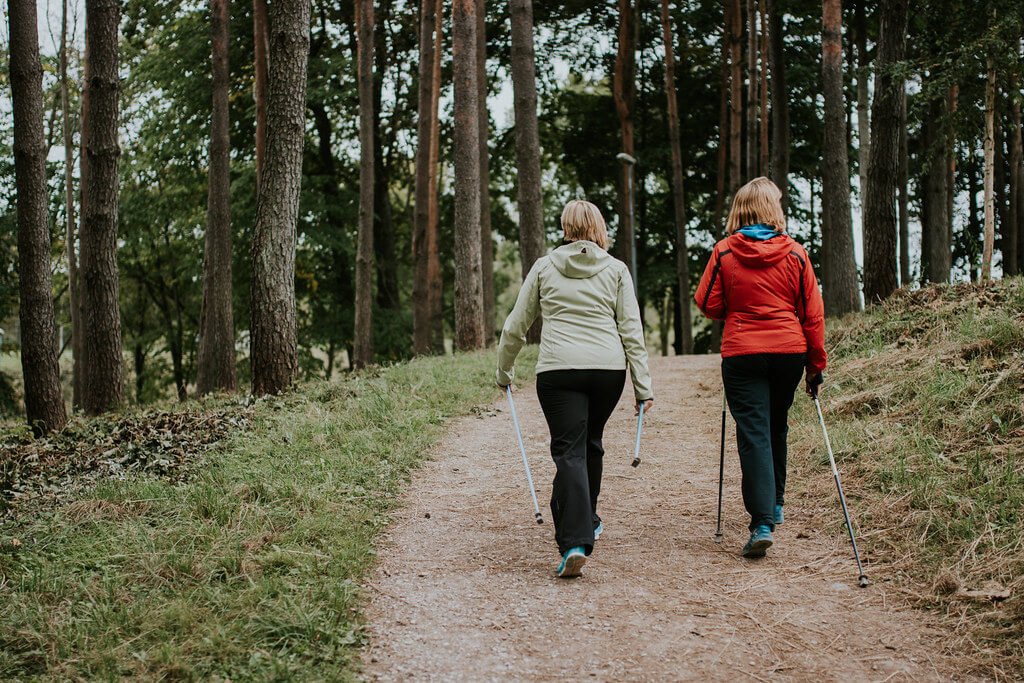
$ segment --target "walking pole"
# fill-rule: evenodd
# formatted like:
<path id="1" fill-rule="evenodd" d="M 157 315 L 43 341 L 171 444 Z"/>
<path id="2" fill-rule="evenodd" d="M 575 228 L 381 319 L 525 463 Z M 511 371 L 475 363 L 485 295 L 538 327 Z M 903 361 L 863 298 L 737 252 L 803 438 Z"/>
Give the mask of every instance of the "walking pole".
<path id="1" fill-rule="evenodd" d="M 640 402 L 639 411 L 634 458 L 631 464 L 632 467 L 637 468 L 641 461 L 639 453 L 644 411 L 644 403 Z"/>
<path id="2" fill-rule="evenodd" d="M 859 587 L 867 587 L 869 581 L 864 573 L 852 526 L 834 457 L 818 397 L 818 388 L 824 381 L 819 373 L 812 382 L 812 398 L 816 407 L 826 444 L 832 471 L 837 488 L 848 531 L 853 548 L 859 572 Z"/>
<path id="3" fill-rule="evenodd" d="M 511 385 L 506 387 L 506 391 L 514 422 L 516 433 L 522 456 L 527 479 L 532 500 L 535 511 L 536 522 L 539 524 L 543 523 L 535 491 L 531 473 L 522 436 L 511 392 Z"/>
<path id="4" fill-rule="evenodd" d="M 718 511 L 717 528 L 715 538 L 715 543 L 721 543 L 723 538 L 722 529 L 722 505 L 723 489 L 724 467 L 725 434 L 726 428 L 726 399 L 723 387 L 723 402 L 721 420 L 720 464 L 718 491 Z"/>

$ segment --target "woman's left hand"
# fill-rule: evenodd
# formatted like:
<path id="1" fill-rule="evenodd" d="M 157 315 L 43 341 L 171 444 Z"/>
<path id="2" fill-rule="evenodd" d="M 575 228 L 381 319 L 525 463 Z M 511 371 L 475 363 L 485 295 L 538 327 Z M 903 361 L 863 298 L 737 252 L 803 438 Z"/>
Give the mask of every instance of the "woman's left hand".
<path id="1" fill-rule="evenodd" d="M 645 413 L 648 413 L 651 409 L 654 403 L 653 399 L 642 400 L 637 400 L 635 406 L 635 415 L 639 416 L 641 404 L 643 405 Z"/>

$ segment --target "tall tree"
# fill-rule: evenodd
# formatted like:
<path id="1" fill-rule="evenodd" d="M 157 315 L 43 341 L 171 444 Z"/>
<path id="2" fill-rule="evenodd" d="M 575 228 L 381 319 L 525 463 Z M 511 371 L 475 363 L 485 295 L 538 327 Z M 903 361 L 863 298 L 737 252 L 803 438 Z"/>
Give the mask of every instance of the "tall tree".
<path id="1" fill-rule="evenodd" d="M 862 154 L 869 160 L 863 196 L 864 280 L 865 301 L 870 302 L 886 299 L 897 287 L 897 216 L 895 200 L 898 184 L 898 159 L 901 112 L 904 89 L 903 80 L 893 74 L 893 67 L 903 59 L 907 28 L 908 0 L 883 0 L 880 9 L 881 27 L 876 59 L 875 96 L 873 104 L 870 148 L 876 151 L 867 157 L 866 147 L 862 146 Z"/>
<path id="2" fill-rule="evenodd" d="M 621 152 L 635 158 L 634 121 L 636 94 L 635 73 L 636 69 L 635 50 L 634 8 L 631 0 L 618 0 L 617 50 L 613 78 L 613 95 L 620 124 Z M 636 274 L 630 247 L 634 239 L 633 211 L 631 189 L 631 176 L 634 170 L 629 164 L 622 163 L 620 167 L 619 196 L 620 212 L 619 229 L 616 234 L 616 247 L 622 260 L 626 262 L 630 272 Z"/>
<path id="3" fill-rule="evenodd" d="M 867 33 L 866 0 L 855 0 L 854 13 L 854 28 L 853 33 L 857 56 L 856 86 L 857 110 L 859 188 L 862 207 L 867 204 L 866 194 L 868 186 L 868 173 L 872 143 L 869 88 L 870 66 L 867 51 Z M 866 215 L 862 213 L 862 222 L 861 229 L 863 237 L 868 224 Z M 883 22 L 886 17 L 884 12 L 880 12 L 879 16 Z"/>
<path id="4" fill-rule="evenodd" d="M 455 348 L 462 350 L 478 349 L 484 345 L 482 280 L 481 276 L 480 237 L 479 103 L 477 80 L 477 31 L 476 0 L 455 0 L 453 6 L 454 153 L 455 175 L 454 195 L 455 199 L 454 233 L 455 243 Z"/>
<path id="5" fill-rule="evenodd" d="M 742 171 L 742 79 L 742 12 L 739 0 L 731 0 L 727 6 L 727 22 L 729 26 L 730 62 L 730 154 L 729 190 L 730 200 L 741 185 Z"/>
<path id="6" fill-rule="evenodd" d="M 85 112 L 84 155 L 88 156 L 83 221 L 80 237 L 81 310 L 89 313 L 82 316 L 82 332 L 83 378 L 82 405 L 87 414 L 96 415 L 124 402 L 122 366 L 118 268 L 116 259 L 119 145 L 118 136 L 118 106 L 119 84 L 118 30 L 121 4 L 115 0 L 86 0 L 86 49 L 88 56 L 88 95 Z"/>
<path id="7" fill-rule="evenodd" d="M 279 393 L 289 388 L 294 381 L 297 368 L 297 326 L 295 292 L 295 250 L 305 126 L 306 81 L 310 40 L 310 0 L 276 0 L 271 8 L 270 26 L 266 156 L 258 192 L 256 218 L 253 237 L 250 328 L 253 393 L 259 395 Z"/>
<path id="8" fill-rule="evenodd" d="M 911 281 L 909 249 L 909 199 L 908 195 L 909 175 L 909 158 L 907 124 L 907 107 L 906 88 L 905 83 L 899 94 L 900 99 L 899 122 L 898 151 L 897 182 L 899 191 L 898 209 L 900 286 L 907 286 Z"/>
<path id="9" fill-rule="evenodd" d="M 429 296 L 427 234 L 429 225 L 429 189 L 431 134 L 433 123 L 433 88 L 434 34 L 436 21 L 435 0 L 421 0 L 418 75 L 418 98 L 417 145 L 415 155 L 415 196 L 413 230 L 414 278 L 413 287 L 414 315 L 414 351 L 418 354 L 428 353 L 431 348 L 431 337 Z"/>
<path id="10" fill-rule="evenodd" d="M 60 383 L 51 278 L 49 217 L 47 208 L 46 163 L 42 85 L 42 68 L 39 53 L 35 0 L 8 0 L 9 37 L 9 58 L 14 126 L 13 143 L 17 205 L 20 318 L 26 415 L 34 431 L 41 433 L 63 427 L 67 418 Z"/>
<path id="11" fill-rule="evenodd" d="M 481 276 L 482 282 L 484 341 L 486 346 L 495 344 L 495 322 L 494 247 L 492 236 L 489 189 L 490 181 L 488 137 L 489 137 L 489 114 L 487 106 L 488 86 L 486 67 L 486 13 L 485 0 L 476 0 L 477 30 L 477 65 L 479 149 L 481 261 Z"/>
<path id="12" fill-rule="evenodd" d="M 758 80 L 757 67 L 758 63 L 757 56 L 757 12 L 755 0 L 746 0 L 747 28 L 747 90 L 746 113 L 746 179 L 749 180 L 756 176 L 758 171 L 757 126 L 757 110 L 758 106 L 757 89 Z"/>
<path id="13" fill-rule="evenodd" d="M 929 282 L 948 282 L 950 274 L 951 246 L 948 237 L 946 147 L 944 126 L 945 104 L 943 97 L 933 96 L 929 100 L 927 114 L 922 126 L 923 148 L 929 152 L 922 181 L 922 279 Z"/>
<path id="14" fill-rule="evenodd" d="M 267 130 L 267 57 L 269 38 L 267 20 L 267 0 L 253 0 L 254 58 L 254 97 L 256 130 L 255 135 L 256 189 L 259 193 L 261 175 L 264 164 Z"/>
<path id="15" fill-rule="evenodd" d="M 540 149 L 537 112 L 536 73 L 533 34 L 532 0 L 510 0 L 511 28 L 511 66 L 514 96 L 515 126 L 515 147 L 517 171 L 517 205 L 519 220 L 519 237 L 522 273 L 524 279 L 536 260 L 543 255 L 545 244 L 542 209 Z M 539 321 L 529 331 L 527 340 L 534 344 L 541 338 Z"/>
<path id="16" fill-rule="evenodd" d="M 373 332 L 373 304 L 372 277 L 374 253 L 373 215 L 374 211 L 374 119 L 373 106 L 374 102 L 372 69 L 374 61 L 374 10 L 372 0 L 356 0 L 356 16 L 358 52 L 358 79 L 360 126 L 360 192 L 355 287 L 355 332 L 353 362 L 354 367 L 359 368 L 372 364 L 374 359 Z"/>
<path id="17" fill-rule="evenodd" d="M 228 49 L 230 26 L 230 0 L 210 0 L 211 20 L 212 113 L 209 164 L 207 223 L 203 272 L 203 296 L 199 332 L 197 374 L 197 391 L 201 394 L 217 391 L 235 391 L 236 385 L 232 284 L 232 245 L 230 199 L 229 91 Z"/>
<path id="18" fill-rule="evenodd" d="M 81 340 L 77 254 L 76 250 L 75 209 L 73 179 L 73 159 L 74 155 L 73 138 L 70 117 L 69 87 L 67 71 L 68 65 L 68 44 L 67 35 L 68 13 L 68 0 L 62 0 L 61 29 L 60 69 L 64 156 L 65 160 L 64 177 L 66 233 L 66 254 L 68 262 L 68 283 L 70 318 L 72 330 L 72 378 L 73 396 L 77 397 L 80 389 Z M 72 405 L 77 407 L 77 398 L 75 398 Z"/>
<path id="19" fill-rule="evenodd" d="M 675 65 L 673 35 L 669 13 L 668 0 L 661 0 L 661 13 L 662 35 L 665 52 L 665 89 L 667 104 L 672 162 L 672 180 L 675 226 L 675 244 L 677 271 L 677 286 L 679 292 L 688 292 L 690 287 L 686 226 L 686 213 L 683 169 L 678 108 L 675 84 Z M 683 354 L 693 353 L 692 328 L 689 296 L 677 296 L 677 314 L 679 322 L 679 329 L 682 334 L 680 349 Z"/>
<path id="20" fill-rule="evenodd" d="M 1005 276 L 1014 276 L 1019 273 L 1021 265 L 1018 261 L 1018 245 L 1021 229 L 1021 197 L 1022 155 L 1021 105 L 1017 95 L 1019 91 L 1018 83 L 1015 76 L 1011 86 L 1011 130 L 1009 138 L 1010 154 L 1009 185 L 1010 189 L 1009 204 L 1009 223 L 1004 233 L 1004 254 L 1003 271 Z"/>
<path id="21" fill-rule="evenodd" d="M 769 136 L 769 112 L 768 75 L 768 28 L 766 0 L 759 0 L 758 4 L 760 32 L 759 55 L 759 99 L 760 103 L 759 122 L 760 140 L 759 144 L 760 154 L 759 170 L 758 175 L 765 176 L 769 175 L 770 159 Z"/>
<path id="22" fill-rule="evenodd" d="M 830 315 L 840 315 L 860 308 L 850 209 L 850 191 L 845 112 L 843 93 L 842 30 L 840 0 L 823 0 L 822 47 L 822 66 L 824 101 L 824 134 L 822 176 L 824 225 L 823 230 L 823 262 L 824 280 L 823 293 L 826 309 Z"/>
<path id="23" fill-rule="evenodd" d="M 719 90 L 719 112 L 717 162 L 714 229 L 716 238 L 724 232 L 723 220 L 725 199 L 727 166 L 730 136 L 730 73 L 729 58 L 730 46 L 729 5 L 727 2 L 724 7 L 720 39 Z"/>
<path id="24" fill-rule="evenodd" d="M 89 182 L 87 145 L 88 139 L 89 83 L 90 79 L 89 54 L 89 46 L 87 40 L 83 54 L 81 96 L 80 94 L 79 148 L 79 242 L 84 231 Z M 85 389 L 85 374 L 87 366 L 84 360 L 79 361 L 74 383 L 72 405 L 75 410 L 83 410 L 82 395 Z M 81 315 L 82 309 L 81 245 L 79 243 L 79 273 L 76 279 L 78 286 L 78 310 L 80 321 L 79 328 L 78 347 L 79 357 L 84 353 L 84 320 Z"/>
<path id="25" fill-rule="evenodd" d="M 435 43 L 432 76 L 433 83 L 431 109 L 430 153 L 428 179 L 428 210 L 427 251 L 428 307 L 430 312 L 431 350 L 435 353 L 445 352 L 444 339 L 443 290 L 442 272 L 439 251 L 439 198 L 438 193 L 439 179 L 440 135 L 439 100 L 441 85 L 441 60 L 443 52 L 443 32 L 444 4 L 443 0 L 437 0 L 435 9 L 436 21 Z"/>
<path id="26" fill-rule="evenodd" d="M 767 0 L 768 5 L 769 23 L 768 37 L 769 41 L 768 58 L 771 77 L 770 88 L 772 133 L 771 152 L 771 178 L 781 190 L 784 211 L 788 209 L 789 200 L 788 183 L 790 144 L 788 95 L 786 81 L 786 63 L 784 55 L 784 31 L 783 14 L 779 6 L 779 0 Z"/>
<path id="27" fill-rule="evenodd" d="M 984 239 L 981 280 L 986 281 L 991 280 L 991 271 L 994 242 L 994 175 L 995 155 L 994 132 L 995 90 L 996 76 L 994 58 L 989 56 L 987 60 L 987 72 L 985 96 L 984 183 Z"/>

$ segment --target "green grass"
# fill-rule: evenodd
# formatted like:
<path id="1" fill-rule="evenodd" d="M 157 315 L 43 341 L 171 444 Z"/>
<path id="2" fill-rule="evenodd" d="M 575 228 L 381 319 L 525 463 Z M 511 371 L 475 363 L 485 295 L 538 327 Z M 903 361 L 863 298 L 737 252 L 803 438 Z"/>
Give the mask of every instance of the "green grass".
<path id="1" fill-rule="evenodd" d="M 876 580 L 893 580 L 916 603 L 939 611 L 955 631 L 950 648 L 975 658 L 979 671 L 998 676 L 1021 670 L 1024 660 L 1024 353 L 1024 280 L 1012 278 L 986 286 L 941 286 L 897 294 L 888 303 L 828 324 L 830 367 L 822 403 L 847 490 Z M 792 440 L 797 480 L 815 480 L 812 497 L 823 502 L 835 497 L 830 477 L 819 477 L 827 461 L 816 416 L 808 401 L 798 401 Z M 1010 599 L 995 601 L 984 597 L 1001 587 L 1011 589 Z"/>
<path id="2" fill-rule="evenodd" d="M 50 510 L 38 511 L 0 529 L 0 678 L 288 679 L 351 679 L 357 675 L 361 627 L 362 577 L 374 561 L 375 542 L 411 470 L 437 440 L 444 419 L 501 398 L 493 383 L 493 351 L 445 358 L 427 358 L 355 375 L 339 382 L 310 384 L 289 396 L 260 403 L 247 429 L 207 456 L 196 477 L 177 485 L 149 478 L 105 482 L 83 498 Z M 536 349 L 527 349 L 520 365 L 532 369 Z"/>

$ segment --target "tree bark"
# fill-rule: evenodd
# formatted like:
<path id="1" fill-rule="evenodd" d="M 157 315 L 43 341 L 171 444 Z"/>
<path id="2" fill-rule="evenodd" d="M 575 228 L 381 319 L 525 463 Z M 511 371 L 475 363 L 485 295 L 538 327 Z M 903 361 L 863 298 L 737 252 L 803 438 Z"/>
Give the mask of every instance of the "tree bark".
<path id="1" fill-rule="evenodd" d="M 758 5 L 759 12 L 760 38 L 759 52 L 760 104 L 759 124 L 760 138 L 759 147 L 760 151 L 759 176 L 768 176 L 770 164 L 769 131 L 769 112 L 768 75 L 768 38 L 769 28 L 767 18 L 766 0 L 759 0 Z"/>
<path id="2" fill-rule="evenodd" d="M 431 349 L 431 313 L 429 303 L 429 288 L 427 236 L 429 225 L 429 190 L 431 139 L 433 124 L 433 90 L 434 34 L 436 21 L 435 0 L 421 0 L 418 79 L 418 99 L 417 146 L 415 156 L 415 197 L 413 231 L 414 277 L 413 290 L 414 314 L 414 351 L 418 354 L 428 353 Z"/>
<path id="3" fill-rule="evenodd" d="M 739 0 L 732 0 L 727 6 L 728 14 L 730 53 L 730 158 L 729 189 L 730 201 L 741 185 L 742 169 L 742 75 L 742 14 Z"/>
<path id="4" fill-rule="evenodd" d="M 79 274 L 77 278 L 78 288 L 78 310 L 80 322 L 79 329 L 79 352 L 84 353 L 84 322 L 82 305 L 81 248 L 81 236 L 84 232 L 89 180 L 87 146 L 88 136 L 89 83 L 90 77 L 88 40 L 86 41 L 83 56 L 82 81 L 80 103 L 79 175 Z M 77 382 L 74 386 L 72 404 L 74 410 L 83 410 L 82 395 L 85 388 L 85 376 L 87 366 L 84 357 L 78 364 Z"/>
<path id="5" fill-rule="evenodd" d="M 373 214 L 374 210 L 374 103 L 372 70 L 374 61 L 374 10 L 372 0 L 356 0 L 356 22 L 358 38 L 358 80 L 360 119 L 360 192 L 355 287 L 355 330 L 353 359 L 353 367 L 361 368 L 372 364 L 374 360 L 373 319 L 373 293 L 372 280 L 374 252 Z"/>
<path id="6" fill-rule="evenodd" d="M 867 157 L 868 164 L 863 196 L 864 210 L 862 222 L 864 243 L 864 293 L 866 302 L 885 300 L 897 287 L 897 214 L 895 200 L 898 184 L 899 161 L 898 157 L 904 84 L 902 79 L 892 77 L 892 67 L 903 59 L 906 39 L 908 0 L 882 0 L 880 11 L 881 22 L 877 56 L 870 148 L 876 152 Z M 866 79 L 862 69 L 860 79 Z M 866 154 L 866 148 L 862 145 L 862 154 Z"/>
<path id="7" fill-rule="evenodd" d="M 719 111 L 717 165 L 714 230 L 716 238 L 724 233 L 723 219 L 725 200 L 727 165 L 730 138 L 729 127 L 730 120 L 729 99 L 730 94 L 729 45 L 729 3 L 723 6 L 723 21 L 720 43 L 720 51 L 719 88 L 720 92 Z"/>
<path id="8" fill-rule="evenodd" d="M 455 253 L 455 347 L 460 350 L 478 349 L 484 345 L 482 280 L 481 273 L 479 134 L 479 104 L 477 80 L 477 31 L 476 0 L 455 0 L 453 4 L 454 157 L 455 171 L 455 204 L 454 231 Z"/>
<path id="9" fill-rule="evenodd" d="M 863 240 L 868 222 L 862 208 L 867 204 L 868 173 L 872 143 L 869 86 L 870 65 L 867 55 L 867 25 L 865 4 L 866 0 L 855 0 L 854 32 L 857 56 L 856 88 L 857 106 L 858 153 L 859 190 L 861 196 L 862 212 L 861 231 Z M 886 14 L 884 10 L 878 13 L 881 21 L 886 21 Z"/>
<path id="10" fill-rule="evenodd" d="M 267 0 L 253 0 L 254 56 L 254 96 L 256 131 L 255 136 L 256 184 L 257 195 L 259 194 L 262 171 L 264 167 L 264 163 L 267 132 L 267 55 L 269 38 L 267 24 Z"/>
<path id="11" fill-rule="evenodd" d="M 824 133 L 822 181 L 823 193 L 822 200 L 824 215 L 823 244 L 824 298 L 826 310 L 832 315 L 840 315 L 860 309 L 860 305 L 850 210 L 850 190 L 843 83 L 841 0 L 823 0 L 822 48 L 823 54 L 822 68 L 824 97 Z"/>
<path id="12" fill-rule="evenodd" d="M 923 180 L 922 233 L 922 279 L 929 282 L 949 282 L 951 249 L 948 237 L 946 144 L 942 123 L 945 111 L 944 98 L 936 97 L 931 100 L 922 130 L 924 141 L 923 149 L 930 151 Z"/>
<path id="13" fill-rule="evenodd" d="M 755 0 L 746 0 L 747 28 L 747 89 L 746 112 L 746 177 L 748 181 L 756 176 L 758 172 L 757 125 L 757 85 L 758 81 L 757 66 L 757 12 Z"/>
<path id="14" fill-rule="evenodd" d="M 389 193 L 390 181 L 390 170 L 385 162 L 384 143 L 381 127 L 383 81 L 389 67 L 386 38 L 386 28 L 392 5 L 391 0 L 378 0 L 377 6 L 380 11 L 375 14 L 374 44 L 373 103 L 374 205 L 374 253 L 377 278 L 377 304 L 381 309 L 400 310 L 397 262 L 395 251 L 395 230 Z"/>
<path id="15" fill-rule="evenodd" d="M 985 159 L 984 182 L 984 239 L 981 280 L 988 282 L 991 278 L 991 270 L 994 241 L 994 127 L 995 83 L 996 78 L 994 60 L 990 55 L 987 60 L 987 73 L 985 97 L 985 132 L 984 149 Z"/>
<path id="16" fill-rule="evenodd" d="M 533 35 L 532 0 L 510 0 L 511 22 L 511 57 L 515 118 L 515 147 L 517 171 L 517 205 L 519 217 L 519 235 L 522 275 L 524 279 L 536 260 L 543 256 L 545 245 L 541 183 L 540 150 L 537 113 L 536 75 Z M 537 343 L 540 339 L 541 326 L 539 321 L 530 328 L 527 338 L 530 343 Z"/>
<path id="17" fill-rule="evenodd" d="M 784 212 L 788 210 L 789 199 L 788 192 L 789 151 L 790 141 L 788 99 L 783 38 L 784 34 L 783 14 L 778 5 L 779 0 L 767 0 L 769 16 L 769 66 L 771 74 L 771 112 L 772 122 L 771 163 L 771 177 L 782 193 L 782 203 Z"/>
<path id="18" fill-rule="evenodd" d="M 212 115 L 209 160 L 208 202 L 203 281 L 203 300 L 201 312 L 198 349 L 197 390 L 200 395 L 216 391 L 236 391 L 236 384 L 232 283 L 232 243 L 230 201 L 229 77 L 228 54 L 230 23 L 229 0 L 211 0 L 212 76 Z"/>
<path id="19" fill-rule="evenodd" d="M 635 74 L 634 11 L 631 0 L 618 0 L 617 54 L 614 67 L 613 94 L 620 123 L 621 139 L 621 151 L 635 158 L 634 121 L 636 94 Z M 630 175 L 631 171 L 629 165 L 620 162 L 619 195 L 620 228 L 616 233 L 616 249 L 631 273 L 636 273 L 630 246 L 633 242 L 634 231 Z"/>
<path id="20" fill-rule="evenodd" d="M 252 251 L 251 313 L 251 358 L 253 389 L 254 395 L 275 394 L 287 390 L 293 384 L 297 370 L 297 326 L 295 292 L 295 250 L 305 127 L 305 98 L 310 36 L 310 0 L 276 0 L 271 10 L 269 55 L 270 59 L 267 108 L 267 149 L 258 196 Z"/>
<path id="21" fill-rule="evenodd" d="M 80 238 L 81 309 L 90 313 L 82 319 L 83 384 L 82 404 L 86 414 L 95 415 L 119 406 L 124 401 L 118 271 L 116 259 L 119 145 L 118 138 L 118 105 L 119 83 L 118 34 L 120 6 L 116 0 L 86 0 L 86 40 L 89 63 L 89 95 L 85 112 L 86 125 L 84 154 L 88 156 L 88 180 L 86 184 L 85 212 Z"/>
<path id="22" fill-rule="evenodd" d="M 481 275 L 482 279 L 484 341 L 486 346 L 492 346 L 495 342 L 495 326 L 494 246 L 492 236 L 489 191 L 489 114 L 487 106 L 488 85 L 486 67 L 486 13 L 485 0 L 477 0 L 477 61 L 479 156 L 480 188 Z"/>
<path id="23" fill-rule="evenodd" d="M 898 161 L 897 180 L 899 191 L 898 216 L 899 234 L 899 252 L 900 280 L 901 286 L 907 286 L 911 281 L 909 250 L 909 199 L 908 195 L 909 175 L 909 159 L 907 125 L 907 111 L 906 90 L 905 82 L 898 95 L 900 99 L 898 148 Z"/>
<path id="24" fill-rule="evenodd" d="M 37 435 L 61 428 L 67 420 L 61 388 L 51 280 L 50 237 L 47 201 L 45 140 L 43 126 L 42 68 L 39 53 L 36 6 L 35 0 L 9 0 L 9 62 L 12 96 L 18 241 L 21 348 L 26 413 L 29 424 Z"/>
<path id="25" fill-rule="evenodd" d="M 1012 97 L 1011 110 L 1010 155 L 1010 175 L 1009 220 L 1004 232 L 1003 267 L 1004 276 L 1014 276 L 1020 273 L 1020 264 L 1018 260 L 1019 238 L 1021 231 L 1021 207 L 1020 196 L 1021 190 L 1022 156 L 1021 107 L 1017 97 Z M 1011 92 L 1015 94 L 1019 92 L 1017 79 L 1013 78 Z"/>
<path id="26" fill-rule="evenodd" d="M 428 197 L 427 264 L 431 341 L 431 350 L 435 353 L 444 353 L 443 281 L 439 252 L 439 199 L 438 194 L 440 139 L 439 100 L 441 85 L 441 62 L 443 51 L 443 31 L 444 7 L 443 0 L 437 0 L 435 9 L 436 27 L 434 56 L 432 76 L 433 84 L 431 111 L 430 153 L 428 183 Z"/>
<path id="27" fill-rule="evenodd" d="M 65 198 L 66 240 L 66 252 L 68 263 L 68 283 L 70 318 L 72 330 L 72 392 L 74 397 L 78 397 L 80 390 L 81 340 L 77 252 L 76 254 L 76 220 L 72 171 L 73 163 L 73 134 L 70 124 L 69 90 L 67 73 L 68 59 L 67 32 L 67 0 L 62 0 L 60 71 L 64 150 L 65 154 L 64 182 Z M 77 406 L 77 398 L 73 398 L 72 406 Z"/>
<path id="28" fill-rule="evenodd" d="M 954 210 L 956 170 L 956 152 L 955 148 L 956 136 L 955 116 L 958 107 L 959 91 L 959 86 L 955 84 L 947 90 L 946 107 L 947 128 L 944 138 L 944 168 L 945 174 L 944 183 L 946 207 L 945 215 L 946 243 L 950 252 L 948 260 L 951 271 L 953 260 L 952 254 L 955 242 L 954 237 Z"/>
<path id="29" fill-rule="evenodd" d="M 688 292 L 690 288 L 689 265 L 686 228 L 686 213 L 683 169 L 678 108 L 675 84 L 675 64 L 673 35 L 669 13 L 668 0 L 661 0 L 661 12 L 662 34 L 665 52 L 665 89 L 669 122 L 669 132 L 672 161 L 672 180 L 676 242 L 677 287 L 680 292 Z M 693 353 L 692 328 L 689 297 L 677 296 L 675 299 L 678 309 L 676 313 L 682 338 L 679 342 L 679 352 L 685 354 Z"/>

